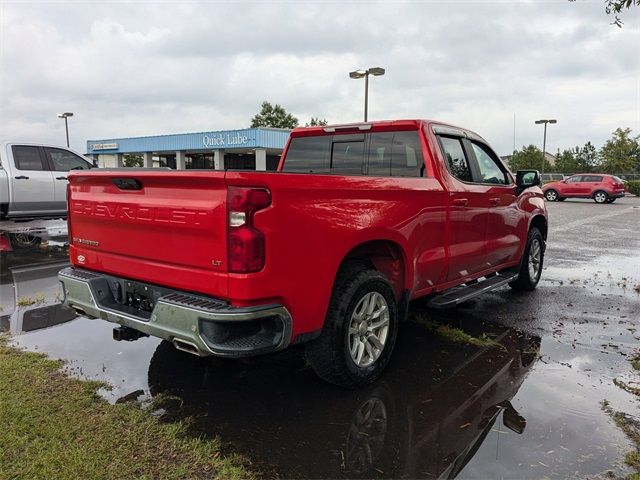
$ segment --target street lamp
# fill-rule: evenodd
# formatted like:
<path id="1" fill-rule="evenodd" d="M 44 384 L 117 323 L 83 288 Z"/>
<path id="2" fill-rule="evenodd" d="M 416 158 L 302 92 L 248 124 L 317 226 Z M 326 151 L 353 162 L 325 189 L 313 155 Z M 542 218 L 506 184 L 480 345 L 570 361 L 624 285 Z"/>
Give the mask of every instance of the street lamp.
<path id="1" fill-rule="evenodd" d="M 66 112 L 57 115 L 58 118 L 63 118 L 65 122 L 66 139 L 67 147 L 69 147 L 69 141 L 68 124 L 68 120 L 67 122 L 68 117 L 72 117 L 74 114 L 71 112 Z"/>
<path id="2" fill-rule="evenodd" d="M 554 119 L 540 119 L 542 120 L 537 120 L 533 123 L 538 124 L 544 124 L 543 146 L 542 155 L 542 163 L 541 174 L 545 173 L 544 172 L 545 155 L 546 145 L 546 140 L 547 124 L 556 124 L 558 120 Z"/>
<path id="3" fill-rule="evenodd" d="M 368 114 L 368 81 L 369 75 L 380 76 L 385 75 L 385 69 L 380 67 L 370 67 L 369 69 L 365 70 L 360 69 L 349 73 L 350 78 L 355 79 L 365 78 L 365 88 L 364 111 L 364 121 L 367 122 Z"/>

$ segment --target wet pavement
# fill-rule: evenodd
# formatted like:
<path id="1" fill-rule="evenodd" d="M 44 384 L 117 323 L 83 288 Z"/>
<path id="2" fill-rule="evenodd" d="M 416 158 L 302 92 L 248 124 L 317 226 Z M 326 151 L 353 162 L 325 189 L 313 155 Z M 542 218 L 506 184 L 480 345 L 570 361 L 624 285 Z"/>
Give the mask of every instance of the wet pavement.
<path id="1" fill-rule="evenodd" d="M 112 324 L 83 318 L 59 305 L 56 271 L 64 266 L 64 252 L 45 247 L 2 255 L 0 273 L 0 331 L 10 331 L 15 345 L 68 360 L 66 371 L 75 377 L 104 380 L 111 386 L 101 392 L 111 403 L 122 399 L 157 400 L 166 422 L 189 418 L 191 434 L 221 438 L 227 451 L 245 454 L 264 474 L 300 478 L 430 478 L 435 477 L 490 478 L 593 477 L 611 471 L 621 476 L 629 473 L 622 462 L 623 452 L 631 448 L 628 440 L 601 409 L 600 402 L 607 399 L 613 408 L 640 417 L 637 400 L 613 384 L 614 377 L 635 383 L 627 357 L 637 351 L 639 336 L 640 296 L 633 288 L 640 283 L 640 198 L 626 198 L 608 206 L 580 200 L 549 204 L 551 226 L 543 279 L 535 292 L 521 295 L 502 288 L 448 312 L 427 311 L 420 303 L 412 304 L 412 312 L 461 329 L 478 338 L 484 334 L 500 345 L 488 347 L 452 343 L 414 322 L 402 326 L 395 355 L 385 375 L 375 385 L 356 391 L 345 391 L 320 382 L 305 363 L 302 348 L 248 360 L 201 359 L 175 350 L 171 345 L 149 337 L 131 343 L 111 341 Z"/>

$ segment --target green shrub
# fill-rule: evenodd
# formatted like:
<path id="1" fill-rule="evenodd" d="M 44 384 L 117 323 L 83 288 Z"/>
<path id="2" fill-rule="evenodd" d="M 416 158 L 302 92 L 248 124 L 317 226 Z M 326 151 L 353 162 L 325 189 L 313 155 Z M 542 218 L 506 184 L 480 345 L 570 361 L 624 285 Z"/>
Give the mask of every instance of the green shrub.
<path id="1" fill-rule="evenodd" d="M 629 192 L 634 195 L 639 196 L 640 196 L 640 180 L 631 180 L 626 182 L 626 185 Z"/>

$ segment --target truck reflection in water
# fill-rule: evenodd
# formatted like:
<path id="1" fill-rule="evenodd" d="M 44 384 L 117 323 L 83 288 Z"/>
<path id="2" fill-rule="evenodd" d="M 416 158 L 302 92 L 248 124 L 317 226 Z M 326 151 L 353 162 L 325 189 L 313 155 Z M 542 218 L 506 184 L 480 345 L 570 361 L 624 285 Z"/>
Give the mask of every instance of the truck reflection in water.
<path id="1" fill-rule="evenodd" d="M 56 278 L 57 272 L 69 264 L 65 262 L 57 262 L 43 265 L 28 265 L 17 267 L 3 267 L 0 284 L 1 307 L 0 312 L 0 332 L 10 332 L 14 334 L 29 332 L 62 324 L 74 319 L 78 316 L 73 310 L 62 305 L 62 293 L 58 282 L 51 280 Z"/>
<path id="2" fill-rule="evenodd" d="M 218 436 L 234 450 L 247 456 L 262 469 L 282 477 L 331 478 L 375 477 L 450 478 L 457 476 L 474 455 L 491 429 L 503 428 L 496 423 L 500 417 L 504 426 L 520 435 L 527 424 L 510 403 L 537 357 L 541 339 L 496 325 L 492 334 L 500 345 L 487 348 L 445 342 L 415 324 L 403 327 L 392 365 L 379 382 L 364 389 L 349 391 L 338 389 L 317 380 L 299 352 L 293 351 L 267 357 L 246 360 L 202 359 L 185 355 L 164 341 L 158 346 L 149 366 L 149 384 L 152 395 L 158 397 L 168 419 L 191 418 L 191 430 L 198 435 Z"/>

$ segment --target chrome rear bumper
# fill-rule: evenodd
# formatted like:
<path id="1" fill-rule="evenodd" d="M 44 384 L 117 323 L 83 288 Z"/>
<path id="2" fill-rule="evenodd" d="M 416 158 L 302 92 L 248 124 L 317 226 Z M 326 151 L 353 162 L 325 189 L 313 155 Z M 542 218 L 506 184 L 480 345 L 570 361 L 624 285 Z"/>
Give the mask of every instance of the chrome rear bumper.
<path id="1" fill-rule="evenodd" d="M 215 355 L 235 357 L 252 356 L 282 349 L 289 345 L 291 334 L 291 316 L 283 305 L 270 305 L 242 308 L 230 306 L 223 300 L 174 290 L 72 267 L 60 271 L 58 277 L 63 286 L 64 304 L 91 318 L 100 318 L 171 342 L 179 349 L 201 356 Z M 149 294 L 151 308 L 145 310 L 127 305 L 118 300 L 125 288 L 133 285 Z"/>

